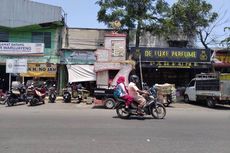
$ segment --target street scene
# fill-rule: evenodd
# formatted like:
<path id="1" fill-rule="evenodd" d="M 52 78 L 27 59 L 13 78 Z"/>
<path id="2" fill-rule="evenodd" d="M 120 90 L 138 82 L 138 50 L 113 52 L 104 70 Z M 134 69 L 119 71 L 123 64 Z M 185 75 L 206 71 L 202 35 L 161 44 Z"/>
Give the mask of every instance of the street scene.
<path id="1" fill-rule="evenodd" d="M 206 152 L 214 153 L 219 152 L 224 153 L 228 153 L 230 149 L 229 144 L 230 111 L 230 107 L 219 106 L 215 109 L 211 109 L 202 105 L 179 103 L 174 103 L 169 107 L 167 107 L 167 114 L 164 120 L 160 120 L 154 119 L 150 116 L 138 117 L 134 116 L 127 120 L 118 118 L 114 109 L 106 109 L 102 107 L 81 103 L 64 103 L 60 100 L 55 103 L 48 103 L 34 107 L 19 104 L 14 107 L 8 107 L 0 104 L 0 152 L 3 153 L 21 152 L 26 153 L 57 153 L 61 152 L 65 153 L 86 152 L 96 153 L 101 152 L 105 152 L 118 153 L 116 152 L 127 153 L 137 152 L 144 153 L 163 153 L 179 152 L 183 153 Z"/>
<path id="2" fill-rule="evenodd" d="M 77 0 L 0 0 L 1 4 L 0 15 L 0 153 L 163 153 L 230 153 L 230 147 L 230 46 L 230 13 L 228 8 L 230 1 L 204 0 L 136 0 L 131 1 L 123 0 Z"/>

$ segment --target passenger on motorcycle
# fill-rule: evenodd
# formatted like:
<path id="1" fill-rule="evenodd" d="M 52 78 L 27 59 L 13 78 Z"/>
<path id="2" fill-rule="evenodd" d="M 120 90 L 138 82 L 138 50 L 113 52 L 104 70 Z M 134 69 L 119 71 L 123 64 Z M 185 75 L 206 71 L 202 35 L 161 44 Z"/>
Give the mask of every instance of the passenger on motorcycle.
<path id="1" fill-rule="evenodd" d="M 142 109 L 145 104 L 146 104 L 146 99 L 140 94 L 148 94 L 148 92 L 140 90 L 137 86 L 136 84 L 139 82 L 139 77 L 136 75 L 131 75 L 130 78 L 130 82 L 128 86 L 128 91 L 129 95 L 133 97 L 135 102 L 139 103 L 138 104 L 138 106 L 137 113 L 141 115 L 143 114 Z"/>
<path id="2" fill-rule="evenodd" d="M 126 109 L 128 109 L 128 108 L 133 101 L 133 97 L 128 94 L 128 92 L 127 87 L 126 89 L 124 82 L 125 84 L 125 78 L 124 76 L 120 76 L 117 81 L 117 84 L 115 88 L 120 88 L 121 90 L 121 94 L 120 92 L 119 98 L 120 98 L 126 101 L 125 104 Z"/>

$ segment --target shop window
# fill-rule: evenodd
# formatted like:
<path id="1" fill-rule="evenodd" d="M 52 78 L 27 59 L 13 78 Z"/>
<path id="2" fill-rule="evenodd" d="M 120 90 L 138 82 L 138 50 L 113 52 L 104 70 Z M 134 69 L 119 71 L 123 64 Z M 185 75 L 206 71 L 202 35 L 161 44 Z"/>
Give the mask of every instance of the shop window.
<path id="1" fill-rule="evenodd" d="M 9 42 L 9 33 L 7 32 L 0 32 L 0 42 Z"/>
<path id="2" fill-rule="evenodd" d="M 51 48 L 51 32 L 32 32 L 32 42 L 37 43 L 44 43 L 45 44 L 45 48 Z"/>

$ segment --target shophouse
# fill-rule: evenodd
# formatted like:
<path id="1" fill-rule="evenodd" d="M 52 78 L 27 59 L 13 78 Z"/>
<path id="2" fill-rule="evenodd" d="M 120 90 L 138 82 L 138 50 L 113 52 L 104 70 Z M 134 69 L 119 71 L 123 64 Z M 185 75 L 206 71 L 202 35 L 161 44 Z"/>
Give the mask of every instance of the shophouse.
<path id="1" fill-rule="evenodd" d="M 140 43 L 139 47 L 135 47 L 135 38 L 130 41 L 129 46 L 129 52 L 132 57 L 136 62 L 136 73 L 144 79 L 141 80 L 151 86 L 155 84 L 169 83 L 174 84 L 178 87 L 182 87 L 186 86 L 189 82 L 197 73 L 206 72 L 211 72 L 211 63 L 210 59 L 211 55 L 211 50 L 197 48 L 194 44 L 194 39 L 189 39 L 184 36 L 173 36 L 169 41 L 164 38 L 159 36 L 155 36 L 149 33 L 144 33 L 140 39 Z"/>
<path id="2" fill-rule="evenodd" d="M 62 84 L 63 88 L 68 82 L 75 84 L 83 84 L 86 88 L 86 89 L 91 91 L 91 93 L 96 86 L 99 87 L 108 88 L 108 86 L 113 84 L 112 80 L 116 77 L 117 74 L 121 74 L 124 70 L 124 69 L 128 70 L 130 64 L 126 64 L 126 52 L 127 48 L 126 39 L 127 38 L 125 33 L 120 34 L 113 31 L 113 29 L 106 29 L 72 28 L 67 28 L 65 34 L 66 32 L 66 38 L 63 39 L 63 45 L 61 51 L 61 58 L 62 70 L 60 74 L 62 77 Z"/>
<path id="3" fill-rule="evenodd" d="M 54 6 L 40 3 L 29 0 L 1 0 L 0 19 L 0 78 L 7 82 L 5 87 L 7 90 L 8 82 L 8 78 L 9 74 L 6 71 L 6 66 L 7 59 L 26 59 L 28 69 L 27 73 L 16 74 L 12 74 L 12 80 L 18 79 L 21 81 L 26 81 L 38 76 L 42 80 L 50 80 L 58 82 L 58 64 L 60 63 L 59 50 L 61 48 L 60 44 L 62 44 L 63 28 L 65 25 L 63 11 L 61 7 Z"/>
<path id="4" fill-rule="evenodd" d="M 66 34 L 64 39 L 63 37 L 63 43 L 61 51 L 61 64 L 62 64 L 60 73 L 61 79 L 62 77 L 61 86 L 64 87 L 69 82 L 76 84 L 80 83 L 93 93 L 92 92 L 93 88 L 95 88 L 96 80 L 96 74 L 94 70 L 94 64 L 96 60 L 96 56 L 95 51 L 100 48 L 104 48 L 104 37 L 107 32 L 112 31 L 108 29 L 104 29 L 74 28 L 67 28 L 65 32 Z"/>

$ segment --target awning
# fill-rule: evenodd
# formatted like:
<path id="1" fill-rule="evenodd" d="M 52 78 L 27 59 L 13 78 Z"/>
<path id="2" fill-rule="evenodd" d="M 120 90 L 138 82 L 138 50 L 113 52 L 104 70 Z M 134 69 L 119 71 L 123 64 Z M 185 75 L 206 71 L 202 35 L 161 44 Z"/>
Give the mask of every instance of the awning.
<path id="1" fill-rule="evenodd" d="M 77 82 L 92 81 L 96 81 L 96 73 L 94 71 L 94 65 L 67 65 L 68 73 L 68 81 L 71 82 Z"/>

